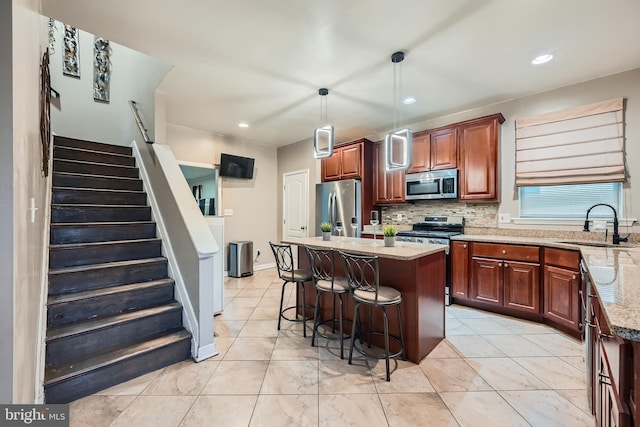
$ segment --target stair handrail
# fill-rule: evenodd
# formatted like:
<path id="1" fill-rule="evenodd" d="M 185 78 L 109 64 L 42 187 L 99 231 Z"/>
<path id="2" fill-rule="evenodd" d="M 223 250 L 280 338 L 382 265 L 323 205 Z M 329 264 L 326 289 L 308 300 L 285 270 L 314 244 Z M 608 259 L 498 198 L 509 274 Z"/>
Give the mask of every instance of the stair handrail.
<path id="1" fill-rule="evenodd" d="M 146 143 L 153 144 L 154 142 L 150 138 L 146 129 L 141 119 L 137 106 L 136 102 L 130 99 L 129 104 L 133 113 L 136 123 Z"/>

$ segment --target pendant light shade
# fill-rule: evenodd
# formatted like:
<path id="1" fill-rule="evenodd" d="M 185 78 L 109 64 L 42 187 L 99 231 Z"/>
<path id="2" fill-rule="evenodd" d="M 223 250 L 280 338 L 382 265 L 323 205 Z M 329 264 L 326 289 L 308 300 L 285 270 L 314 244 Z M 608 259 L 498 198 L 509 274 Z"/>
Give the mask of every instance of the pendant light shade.
<path id="1" fill-rule="evenodd" d="M 323 126 L 316 128 L 314 132 L 314 142 L 313 140 L 314 157 L 318 159 L 331 157 L 333 153 L 334 139 L 334 127 L 328 124 Z M 321 97 L 321 119 L 323 123 L 327 123 L 327 114 L 326 97 L 328 94 L 328 89 L 322 87 L 318 92 Z"/>
<path id="2" fill-rule="evenodd" d="M 401 85 L 402 81 L 401 74 L 401 63 L 404 59 L 404 52 L 395 52 L 391 57 L 394 69 L 393 78 L 393 94 L 394 116 L 394 130 L 385 136 L 385 170 L 389 172 L 395 171 L 406 170 L 411 166 L 412 158 L 412 145 L 413 139 L 412 130 L 408 128 L 399 128 L 398 112 L 399 108 L 398 106 L 401 100 Z"/>

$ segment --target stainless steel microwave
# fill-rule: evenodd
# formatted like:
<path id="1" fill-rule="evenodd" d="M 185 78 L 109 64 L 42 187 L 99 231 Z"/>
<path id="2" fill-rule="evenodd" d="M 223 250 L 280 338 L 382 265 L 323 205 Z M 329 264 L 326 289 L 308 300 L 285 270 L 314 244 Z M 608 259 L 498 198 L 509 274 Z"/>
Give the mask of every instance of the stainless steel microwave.
<path id="1" fill-rule="evenodd" d="M 449 169 L 447 170 L 440 170 L 420 173 L 408 174 L 405 177 L 405 198 L 407 201 L 414 200 L 437 199 L 453 199 L 457 198 L 458 176 L 458 169 Z"/>

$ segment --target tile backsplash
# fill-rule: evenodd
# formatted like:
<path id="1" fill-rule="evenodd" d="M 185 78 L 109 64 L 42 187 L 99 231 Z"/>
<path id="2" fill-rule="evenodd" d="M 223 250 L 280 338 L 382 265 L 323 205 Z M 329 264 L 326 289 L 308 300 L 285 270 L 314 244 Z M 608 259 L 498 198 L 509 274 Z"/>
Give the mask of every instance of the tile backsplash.
<path id="1" fill-rule="evenodd" d="M 607 236 L 601 232 L 595 232 L 585 233 L 581 231 L 566 231 L 550 230 L 543 228 L 535 229 L 498 228 L 498 203 L 463 203 L 447 200 L 435 200 L 433 201 L 419 201 L 412 203 L 386 206 L 382 207 L 382 223 L 395 224 L 407 228 L 414 223 L 423 221 L 425 216 L 464 216 L 464 222 L 465 234 L 495 235 L 548 238 L 558 238 L 582 240 L 604 241 L 606 236 L 611 241 L 611 231 Z M 629 243 L 640 243 L 640 233 L 629 233 Z M 627 236 L 627 230 L 621 231 L 621 236 Z M 402 220 L 397 220 L 397 214 L 402 214 Z"/>
<path id="2" fill-rule="evenodd" d="M 393 205 L 382 207 L 382 222 L 400 225 L 409 225 L 423 221 L 425 216 L 464 216 L 465 227 L 492 228 L 497 227 L 499 203 L 461 203 L 456 201 L 446 200 L 434 200 L 432 201 L 420 201 L 399 205 Z M 402 213 L 402 220 L 398 221 L 396 216 Z"/>

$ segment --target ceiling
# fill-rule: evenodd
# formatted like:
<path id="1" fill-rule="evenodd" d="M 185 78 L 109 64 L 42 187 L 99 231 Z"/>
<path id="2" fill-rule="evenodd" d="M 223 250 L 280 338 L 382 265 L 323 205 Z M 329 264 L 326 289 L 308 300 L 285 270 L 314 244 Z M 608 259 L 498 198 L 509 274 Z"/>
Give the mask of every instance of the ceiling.
<path id="1" fill-rule="evenodd" d="M 336 141 L 341 142 L 387 131 L 394 127 L 494 103 L 640 67 L 640 38 L 637 30 L 640 19 L 640 1 L 528 0 L 235 0 L 135 0 L 42 0 L 43 14 L 154 57 L 174 67 L 158 90 L 165 92 L 168 122 L 232 137 L 238 141 L 278 147 L 312 138 L 314 128 L 322 125 L 320 87 L 330 89 L 326 100 L 328 121 L 335 126 Z M 405 51 L 405 59 L 398 68 L 403 94 L 417 97 L 416 104 L 398 106 L 398 120 L 394 119 L 394 67 L 390 58 L 393 51 Z M 534 67 L 530 61 L 540 53 L 553 53 L 554 60 Z M 239 121 L 249 123 L 249 129 L 238 128 Z"/>

